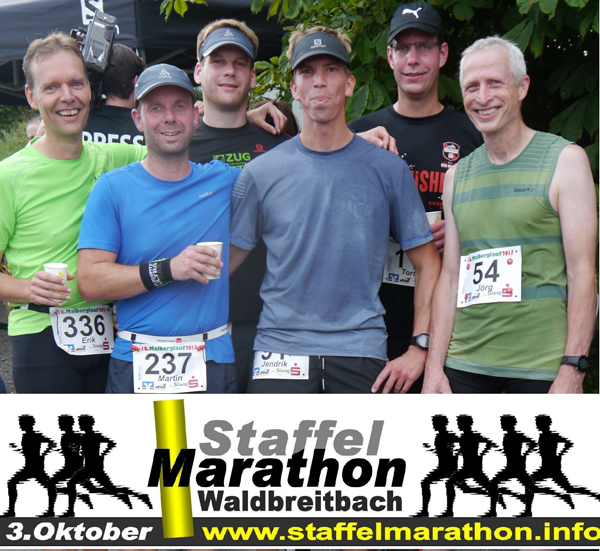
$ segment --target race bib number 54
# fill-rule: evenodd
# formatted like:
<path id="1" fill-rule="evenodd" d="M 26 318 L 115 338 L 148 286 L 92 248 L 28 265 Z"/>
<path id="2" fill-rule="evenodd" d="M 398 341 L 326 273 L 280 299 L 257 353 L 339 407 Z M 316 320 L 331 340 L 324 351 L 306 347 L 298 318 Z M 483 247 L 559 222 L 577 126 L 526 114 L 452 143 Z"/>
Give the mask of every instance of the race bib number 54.
<path id="1" fill-rule="evenodd" d="M 461 257 L 457 303 L 458 308 L 466 307 L 475 304 L 499 302 L 521 302 L 521 283 L 522 265 L 521 246 L 510 247 L 482 250 L 472 254 Z"/>

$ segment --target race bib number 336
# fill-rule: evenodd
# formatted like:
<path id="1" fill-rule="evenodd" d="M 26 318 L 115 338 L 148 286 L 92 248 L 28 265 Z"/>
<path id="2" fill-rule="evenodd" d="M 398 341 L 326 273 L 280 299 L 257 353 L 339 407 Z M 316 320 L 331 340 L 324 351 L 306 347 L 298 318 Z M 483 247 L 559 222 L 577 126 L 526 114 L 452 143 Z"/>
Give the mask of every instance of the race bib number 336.
<path id="1" fill-rule="evenodd" d="M 458 308 L 466 307 L 475 304 L 499 302 L 521 302 L 521 283 L 522 265 L 521 246 L 509 247 L 483 250 L 461 257 L 457 303 Z"/>

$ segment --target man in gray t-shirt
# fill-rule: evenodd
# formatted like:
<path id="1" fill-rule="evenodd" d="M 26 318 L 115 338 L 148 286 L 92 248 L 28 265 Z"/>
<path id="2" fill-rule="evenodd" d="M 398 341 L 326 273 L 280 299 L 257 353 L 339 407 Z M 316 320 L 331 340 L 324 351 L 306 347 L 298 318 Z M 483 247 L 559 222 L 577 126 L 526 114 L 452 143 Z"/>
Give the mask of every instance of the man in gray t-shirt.
<path id="1" fill-rule="evenodd" d="M 267 271 L 261 290 L 264 305 L 255 342 L 255 361 L 249 392 L 404 392 L 422 371 L 427 351 L 416 346 L 395 361 L 387 363 L 384 312 L 378 296 L 390 229 L 416 268 L 415 332 L 428 334 L 431 297 L 441 266 L 423 208 L 408 167 L 401 159 L 362 140 L 345 127 L 344 100 L 352 94 L 355 81 L 348 68 L 349 39 L 337 31 L 321 27 L 293 33 L 288 51 L 293 70 L 292 93 L 302 104 L 304 123 L 301 134 L 246 165 L 233 190 L 230 271 L 235 270 L 262 236 L 267 247 Z"/>

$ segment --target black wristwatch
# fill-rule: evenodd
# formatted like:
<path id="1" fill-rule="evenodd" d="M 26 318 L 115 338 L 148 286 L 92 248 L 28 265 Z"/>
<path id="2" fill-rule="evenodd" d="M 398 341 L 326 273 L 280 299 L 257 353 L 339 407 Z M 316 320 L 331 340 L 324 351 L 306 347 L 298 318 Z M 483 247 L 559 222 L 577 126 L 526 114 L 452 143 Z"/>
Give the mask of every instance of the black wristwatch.
<path id="1" fill-rule="evenodd" d="M 561 361 L 561 365 L 565 364 L 574 366 L 579 372 L 586 373 L 590 368 L 590 362 L 588 356 L 563 356 Z"/>
<path id="2" fill-rule="evenodd" d="M 423 333 L 416 336 L 412 336 L 410 341 L 410 345 L 415 345 L 419 348 L 424 350 L 428 350 L 429 346 L 429 341 L 430 337 L 429 334 Z"/>

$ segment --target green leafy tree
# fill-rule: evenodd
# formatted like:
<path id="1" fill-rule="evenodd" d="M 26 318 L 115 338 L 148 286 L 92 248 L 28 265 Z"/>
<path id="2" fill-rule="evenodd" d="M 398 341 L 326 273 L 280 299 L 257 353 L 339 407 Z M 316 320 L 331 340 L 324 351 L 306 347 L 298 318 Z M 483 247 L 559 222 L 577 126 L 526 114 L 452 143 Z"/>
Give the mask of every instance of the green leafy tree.
<path id="1" fill-rule="evenodd" d="M 532 82 L 530 92 L 523 105 L 524 118 L 529 126 L 558 134 L 585 147 L 595 172 L 598 168 L 598 16 L 599 8 L 596 0 L 430 0 L 442 16 L 450 48 L 450 57 L 441 75 L 439 87 L 440 98 L 446 103 L 460 109 L 461 96 L 456 74 L 461 51 L 478 38 L 496 34 L 514 40 L 525 53 Z M 289 32 L 299 24 L 328 26 L 344 30 L 353 41 L 351 68 L 357 80 L 355 92 L 347 104 L 347 118 L 351 119 L 392 103 L 396 97 L 396 85 L 386 57 L 387 35 L 390 19 L 401 2 L 383 0 L 253 0 L 252 11 L 267 9 L 269 17 L 277 17 L 287 31 L 282 52 L 286 49 Z M 255 94 L 260 95 L 274 88 L 282 99 L 291 101 L 289 86 L 291 72 L 289 60 L 283 55 L 256 64 L 259 74 Z"/>

